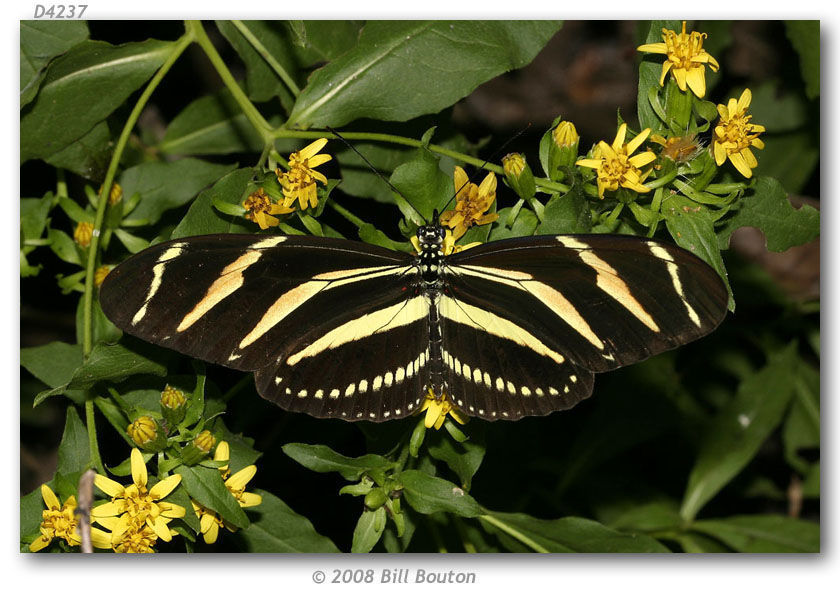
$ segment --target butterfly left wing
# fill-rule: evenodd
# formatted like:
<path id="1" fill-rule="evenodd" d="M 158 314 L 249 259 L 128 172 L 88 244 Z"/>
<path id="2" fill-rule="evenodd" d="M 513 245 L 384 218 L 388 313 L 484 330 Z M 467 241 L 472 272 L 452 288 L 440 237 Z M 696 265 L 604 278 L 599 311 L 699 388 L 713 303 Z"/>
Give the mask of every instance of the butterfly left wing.
<path id="1" fill-rule="evenodd" d="M 592 374 L 634 363 L 708 334 L 726 315 L 728 292 L 716 272 L 693 254 L 667 243 L 629 236 L 580 235 L 576 236 L 546 236 L 489 243 L 446 257 L 444 295 L 441 299 L 444 362 L 449 368 L 448 387 L 454 401 L 468 414 L 488 418 L 513 418 L 542 414 L 569 407 L 592 394 Z M 471 364 L 469 376 L 462 365 L 466 362 L 482 364 Z"/>
<path id="2" fill-rule="evenodd" d="M 428 344 L 428 300 L 413 293 L 416 273 L 408 255 L 357 242 L 300 236 L 213 235 L 173 240 L 148 249 L 123 262 L 108 275 L 99 293 L 104 313 L 122 329 L 138 337 L 194 357 L 244 371 L 254 371 L 259 394 L 285 408 L 322 417 L 330 416 L 351 419 L 383 420 L 411 412 L 422 393 Z"/>

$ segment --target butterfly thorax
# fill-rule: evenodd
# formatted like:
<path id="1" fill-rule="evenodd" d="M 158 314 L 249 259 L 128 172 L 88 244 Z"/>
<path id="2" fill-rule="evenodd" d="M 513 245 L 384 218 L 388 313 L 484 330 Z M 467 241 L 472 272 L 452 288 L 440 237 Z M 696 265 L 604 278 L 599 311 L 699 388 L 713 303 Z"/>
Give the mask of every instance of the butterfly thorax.
<path id="1" fill-rule="evenodd" d="M 440 225 L 425 225 L 419 227 L 417 231 L 418 246 L 420 251 L 416 263 L 420 269 L 420 273 L 427 290 L 433 294 L 437 291 L 440 285 L 440 270 L 444 254 L 443 245 L 446 230 Z"/>

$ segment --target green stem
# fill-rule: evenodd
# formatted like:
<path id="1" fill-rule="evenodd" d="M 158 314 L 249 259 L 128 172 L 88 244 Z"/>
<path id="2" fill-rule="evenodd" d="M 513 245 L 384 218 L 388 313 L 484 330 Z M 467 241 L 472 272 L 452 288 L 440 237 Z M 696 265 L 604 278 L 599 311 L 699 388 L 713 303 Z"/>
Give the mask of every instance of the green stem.
<path id="1" fill-rule="evenodd" d="M 128 118 L 117 142 L 100 192 L 92 237 L 87 259 L 83 311 L 83 352 L 86 358 L 92 349 L 92 314 L 94 278 L 101 232 L 110 191 L 113 183 L 118 165 L 132 130 L 151 95 L 177 59 L 193 40 L 192 34 L 188 31 L 174 45 L 170 54 L 146 87 Z"/>
<path id="2" fill-rule="evenodd" d="M 200 21 L 186 21 L 187 29 L 193 36 L 206 55 L 237 103 L 242 109 L 246 117 L 267 143 L 273 141 L 274 137 L 271 126 L 251 102 L 236 81 L 207 35 Z"/>
<path id="3" fill-rule="evenodd" d="M 300 90 L 293 79 L 253 33 L 245 25 L 241 20 L 232 20 L 231 22 L 252 46 L 283 81 L 295 97 L 299 96 Z"/>
<path id="4" fill-rule="evenodd" d="M 472 165 L 503 176 L 504 171 L 502 166 L 486 162 L 481 159 L 434 144 L 424 145 L 423 141 L 412 138 L 390 134 L 371 132 L 341 132 L 342 137 L 348 140 L 361 141 L 376 141 L 390 143 L 417 148 L 426 147 L 431 151 L 442 156 L 447 156 L 463 163 Z M 276 139 L 284 138 L 305 139 L 317 139 L 321 138 L 338 139 L 335 135 L 329 132 L 292 130 L 280 127 L 271 131 L 271 135 Z M 544 178 L 535 178 L 536 185 L 543 191 L 567 193 L 571 187 Z"/>
<path id="5" fill-rule="evenodd" d="M 357 227 L 362 227 L 365 223 L 364 221 L 339 204 L 334 200 L 331 199 L 329 205 L 333 209 L 346 219 L 348 221 Z"/>
<path id="6" fill-rule="evenodd" d="M 86 421 L 90 453 L 92 463 L 97 472 L 104 475 L 106 472 L 99 452 L 98 441 L 96 433 L 94 406 L 94 399 L 90 397 L 85 400 L 85 407 Z"/>
<path id="7" fill-rule="evenodd" d="M 509 526 L 503 522 L 490 515 L 479 515 L 479 518 L 484 520 L 532 549 L 536 552 L 543 553 L 548 553 L 551 552 L 541 545 L 527 536 L 523 533 Z"/>

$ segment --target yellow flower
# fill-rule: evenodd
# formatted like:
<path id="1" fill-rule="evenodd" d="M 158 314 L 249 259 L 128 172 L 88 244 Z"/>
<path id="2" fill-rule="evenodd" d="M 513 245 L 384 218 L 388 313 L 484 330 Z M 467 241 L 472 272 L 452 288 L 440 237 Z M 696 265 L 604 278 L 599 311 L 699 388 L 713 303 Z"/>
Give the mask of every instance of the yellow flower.
<path id="1" fill-rule="evenodd" d="M 327 178 L 314 169 L 332 159 L 329 154 L 317 154 L 327 143 L 327 138 L 320 138 L 300 151 L 290 155 L 288 162 L 288 171 L 277 168 L 278 180 L 283 189 L 284 199 L 281 205 L 286 208 L 291 208 L 297 200 L 301 209 L 317 206 L 317 182 L 327 185 Z"/>
<path id="2" fill-rule="evenodd" d="M 645 129 L 628 143 L 624 143 L 627 128 L 626 124 L 622 123 L 611 146 L 604 141 L 600 141 L 593 154 L 593 158 L 577 160 L 576 165 L 597 169 L 597 184 L 599 197 L 603 199 L 605 190 L 616 191 L 620 186 L 642 193 L 650 192 L 649 188 L 641 184 L 650 172 L 642 173 L 640 168 L 657 159 L 655 153 L 647 151 L 631 156 L 650 134 L 650 129 Z"/>
<path id="3" fill-rule="evenodd" d="M 113 541 L 113 548 L 116 553 L 154 553 L 154 546 L 159 537 L 152 528 L 145 524 L 132 523 L 131 526 L 124 530 L 118 538 Z"/>
<path id="4" fill-rule="evenodd" d="M 41 492 L 46 508 L 42 513 L 42 522 L 40 526 L 40 536 L 30 544 L 30 552 L 37 552 L 48 546 L 56 538 L 64 539 L 70 546 L 78 546 L 81 542 L 81 537 L 78 528 L 78 518 L 75 513 L 77 503 L 74 496 L 69 497 L 62 506 L 56 495 L 45 483 L 41 488 Z M 91 540 L 94 547 L 99 548 L 110 548 L 110 536 L 105 532 L 97 528 L 91 527 Z"/>
<path id="5" fill-rule="evenodd" d="M 234 497 L 242 508 L 249 508 L 261 504 L 262 498 L 258 494 L 245 492 L 245 487 L 255 474 L 257 469 L 255 465 L 248 466 L 231 476 L 229 468 L 227 464 L 219 468 L 226 487 Z M 213 544 L 217 539 L 220 528 L 223 527 L 234 533 L 237 529 L 236 526 L 227 522 L 214 511 L 193 500 L 192 502 L 193 508 L 200 522 L 200 530 L 206 544 Z M 228 462 L 230 455 L 229 442 L 222 441 L 217 445 L 213 460 Z"/>
<path id="6" fill-rule="evenodd" d="M 193 440 L 193 444 L 200 450 L 205 453 L 209 453 L 216 445 L 216 437 L 208 430 L 204 430 Z"/>
<path id="7" fill-rule="evenodd" d="M 686 92 L 686 84 L 699 99 L 705 95 L 706 88 L 705 81 L 705 65 L 708 64 L 711 69 L 716 72 L 720 66 L 716 60 L 702 48 L 703 40 L 707 37 L 705 33 L 692 32 L 686 35 L 686 22 L 683 20 L 681 34 L 663 28 L 662 33 L 663 42 L 640 45 L 636 50 L 643 52 L 664 54 L 668 57 L 663 64 L 660 80 L 660 87 L 664 84 L 665 77 L 670 70 L 680 90 Z"/>
<path id="8" fill-rule="evenodd" d="M 115 545 L 121 542 L 125 535 L 145 538 L 149 534 L 142 532 L 142 526 L 147 525 L 157 537 L 168 542 L 174 534 L 167 525 L 173 518 L 182 518 L 185 514 L 185 509 L 181 505 L 161 501 L 181 482 L 181 476 L 176 474 L 167 477 L 147 490 L 148 474 L 140 451 L 136 448 L 131 451 L 131 472 L 133 483 L 127 487 L 97 473 L 94 482 L 97 487 L 111 497 L 111 501 L 93 508 L 91 512 L 94 519 L 112 532 L 112 541 Z"/>
<path id="9" fill-rule="evenodd" d="M 92 239 L 94 224 L 90 222 L 79 222 L 74 231 L 74 240 L 80 247 L 85 248 L 89 247 Z"/>
<path id="10" fill-rule="evenodd" d="M 579 136 L 573 123 L 566 121 L 561 121 L 552 132 L 553 139 L 556 145 L 561 148 L 576 145 L 579 140 Z"/>
<path id="11" fill-rule="evenodd" d="M 152 417 L 146 416 L 140 416 L 127 426 L 127 433 L 134 443 L 141 447 L 145 446 L 156 440 L 158 436 L 157 425 Z"/>
<path id="12" fill-rule="evenodd" d="M 750 147 L 764 149 L 764 143 L 757 137 L 766 130 L 764 126 L 749 123 L 753 115 L 745 113 L 751 102 L 751 93 L 750 89 L 745 89 L 738 100 L 730 98 L 727 105 L 720 104 L 716 107 L 721 118 L 714 130 L 713 151 L 716 163 L 720 167 L 728 157 L 735 168 L 746 178 L 752 177 L 752 169 L 757 166 L 757 161 Z"/>
<path id="13" fill-rule="evenodd" d="M 666 138 L 658 134 L 652 134 L 649 139 L 654 142 L 662 146 L 661 155 L 668 158 L 676 163 L 684 163 L 689 162 L 697 156 L 701 150 L 701 145 L 697 139 L 696 134 L 690 134 Z"/>
<path id="14" fill-rule="evenodd" d="M 252 193 L 248 197 L 243 203 L 244 208 L 248 211 L 245 216 L 248 219 L 258 224 L 261 229 L 265 229 L 279 224 L 279 219 L 271 215 L 282 214 L 287 214 L 293 212 L 295 208 L 286 208 L 277 203 L 273 203 L 270 198 L 265 192 L 263 188 L 259 188 L 256 192 Z"/>
<path id="15" fill-rule="evenodd" d="M 96 269 L 94 276 L 94 283 L 96 287 L 100 287 L 102 283 L 109 273 L 112 268 L 110 265 L 102 265 Z"/>
<path id="16" fill-rule="evenodd" d="M 447 399 L 445 391 L 440 397 L 436 396 L 431 388 L 428 388 L 424 402 L 419 411 L 421 413 L 426 412 L 424 424 L 426 428 L 434 427 L 437 431 L 442 426 L 447 415 L 449 415 L 460 424 L 464 424 L 468 421 L 468 417 L 462 413 L 452 404 Z"/>
<path id="17" fill-rule="evenodd" d="M 181 408 L 186 402 L 186 397 L 182 391 L 167 384 L 161 394 L 161 405 L 170 409 L 175 410 Z"/>
<path id="18" fill-rule="evenodd" d="M 114 182 L 110 190 L 108 198 L 108 202 L 110 206 L 116 205 L 122 198 L 123 192 L 121 187 L 119 183 Z M 98 196 L 102 191 L 102 187 L 101 185 L 98 191 Z"/>
<path id="19" fill-rule="evenodd" d="M 496 221 L 498 217 L 497 213 L 484 214 L 493 204 L 495 200 L 497 183 L 495 173 L 489 172 L 480 185 L 470 183 L 467 175 L 461 167 L 456 166 L 454 173 L 454 184 L 456 192 L 456 206 L 454 210 L 445 211 L 440 217 L 440 223 L 453 230 L 453 235 L 456 240 L 465 234 L 469 227 L 476 225 L 482 225 Z"/>

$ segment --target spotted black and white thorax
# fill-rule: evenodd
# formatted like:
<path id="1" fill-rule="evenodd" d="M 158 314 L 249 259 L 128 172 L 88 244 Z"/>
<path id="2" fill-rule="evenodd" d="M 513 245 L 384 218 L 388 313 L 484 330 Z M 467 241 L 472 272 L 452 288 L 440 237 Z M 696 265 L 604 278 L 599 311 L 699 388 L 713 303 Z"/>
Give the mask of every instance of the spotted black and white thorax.
<path id="1" fill-rule="evenodd" d="M 446 397 L 468 415 L 488 419 L 516 419 L 571 407 L 592 392 L 593 374 L 626 365 L 701 337 L 714 329 L 725 315 L 729 293 L 715 271 L 692 254 L 669 243 L 627 236 L 587 235 L 540 236 L 488 242 L 457 253 L 445 254 L 443 227 L 431 225 L 418 228 L 416 256 L 344 239 L 275 235 L 214 235 L 172 240 L 140 252 L 113 270 L 101 287 L 100 300 L 106 315 L 126 332 L 193 357 L 254 373 L 258 393 L 284 408 L 320 417 L 380 421 L 404 417 L 417 410 L 429 389 Z"/>

